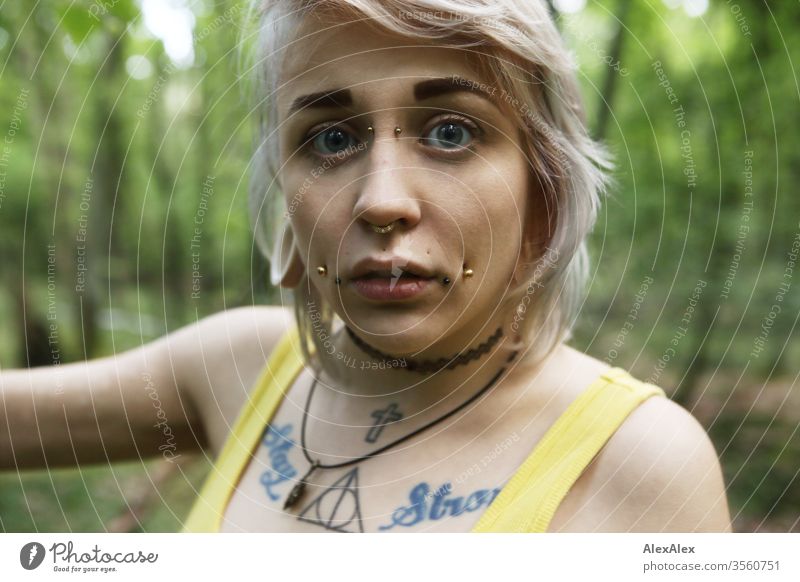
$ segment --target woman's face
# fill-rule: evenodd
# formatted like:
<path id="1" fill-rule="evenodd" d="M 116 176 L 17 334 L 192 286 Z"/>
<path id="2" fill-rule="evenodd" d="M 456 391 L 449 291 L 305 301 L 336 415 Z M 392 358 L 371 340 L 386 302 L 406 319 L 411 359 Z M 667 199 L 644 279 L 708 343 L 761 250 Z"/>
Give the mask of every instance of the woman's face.
<path id="1" fill-rule="evenodd" d="M 508 95 L 474 70 L 467 51 L 431 45 L 378 32 L 362 23 L 349 23 L 316 36 L 320 23 L 307 19 L 282 73 L 283 83 L 278 94 L 282 168 L 279 174 L 296 239 L 312 283 L 351 328 L 363 330 L 376 347 L 398 354 L 460 338 L 490 321 L 495 323 L 477 336 L 482 338 L 511 317 L 504 301 L 518 261 L 532 181 Z M 377 233 L 372 227 L 394 224 L 389 233 Z M 327 277 L 316 273 L 319 265 L 327 266 Z M 464 279 L 463 268 L 472 269 L 474 276 Z"/>

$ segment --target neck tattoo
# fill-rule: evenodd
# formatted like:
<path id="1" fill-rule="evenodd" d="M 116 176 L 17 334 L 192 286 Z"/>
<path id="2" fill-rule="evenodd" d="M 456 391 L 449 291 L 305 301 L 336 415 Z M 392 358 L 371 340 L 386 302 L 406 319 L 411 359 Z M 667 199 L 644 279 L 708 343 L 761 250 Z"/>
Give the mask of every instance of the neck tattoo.
<path id="1" fill-rule="evenodd" d="M 375 411 L 370 415 L 375 419 L 375 423 L 368 432 L 365 440 L 370 443 L 375 443 L 383 430 L 387 425 L 403 418 L 403 414 L 398 411 L 396 403 L 391 403 L 387 408 Z"/>

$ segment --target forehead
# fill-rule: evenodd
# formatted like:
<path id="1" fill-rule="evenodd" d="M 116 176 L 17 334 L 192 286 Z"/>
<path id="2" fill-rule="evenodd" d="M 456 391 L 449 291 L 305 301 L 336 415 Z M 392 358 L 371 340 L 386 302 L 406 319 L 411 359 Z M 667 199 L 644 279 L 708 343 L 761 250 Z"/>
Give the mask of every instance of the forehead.
<path id="1" fill-rule="evenodd" d="M 385 89 L 384 93 L 395 98 L 411 98 L 413 85 L 420 80 L 456 76 L 488 84 L 487 79 L 482 78 L 474 64 L 476 60 L 475 54 L 462 48 L 449 47 L 431 40 L 410 38 L 382 30 L 365 22 L 322 22 L 316 17 L 306 17 L 289 49 L 281 74 L 282 81 L 277 95 L 279 110 L 285 113 L 294 98 L 299 95 L 336 88 L 350 88 L 355 96 L 378 88 Z"/>

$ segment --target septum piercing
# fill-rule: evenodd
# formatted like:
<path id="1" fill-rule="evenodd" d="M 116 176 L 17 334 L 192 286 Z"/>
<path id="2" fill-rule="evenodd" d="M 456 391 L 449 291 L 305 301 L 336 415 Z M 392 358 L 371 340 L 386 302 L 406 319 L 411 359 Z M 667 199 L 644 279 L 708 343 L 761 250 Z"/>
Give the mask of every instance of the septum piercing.
<path id="1" fill-rule="evenodd" d="M 386 226 L 380 226 L 372 224 L 370 225 L 373 230 L 377 233 L 381 234 L 385 234 L 391 232 L 395 228 L 397 221 L 393 221 Z"/>

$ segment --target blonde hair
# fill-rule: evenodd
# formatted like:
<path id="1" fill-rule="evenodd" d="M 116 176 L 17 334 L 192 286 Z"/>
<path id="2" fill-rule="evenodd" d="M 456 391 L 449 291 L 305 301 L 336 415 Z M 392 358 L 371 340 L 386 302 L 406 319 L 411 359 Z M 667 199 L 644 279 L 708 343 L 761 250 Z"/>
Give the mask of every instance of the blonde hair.
<path id="1" fill-rule="evenodd" d="M 560 343 L 568 339 L 582 302 L 589 274 L 585 239 L 593 227 L 612 165 L 606 151 L 588 135 L 574 64 L 542 0 L 263 0 L 253 6 L 258 27 L 254 64 L 258 80 L 260 131 L 250 187 L 250 208 L 256 243 L 269 259 L 288 220 L 285 200 L 276 179 L 280 165 L 275 92 L 279 84 L 282 60 L 303 19 L 311 14 L 323 14 L 332 27 L 337 23 L 360 18 L 387 31 L 415 39 L 423 39 L 466 50 L 475 56 L 481 72 L 489 74 L 513 99 L 527 158 L 542 195 L 538 203 L 547 211 L 547 233 L 533 232 L 534 211 L 527 217 L 523 253 L 526 277 L 507 296 L 517 304 L 511 329 L 518 332 L 534 358 L 544 358 Z M 333 335 L 334 313 L 305 275 L 295 290 L 294 308 L 307 360 L 312 341 L 320 354 L 326 339 Z"/>

